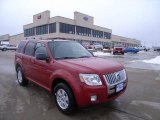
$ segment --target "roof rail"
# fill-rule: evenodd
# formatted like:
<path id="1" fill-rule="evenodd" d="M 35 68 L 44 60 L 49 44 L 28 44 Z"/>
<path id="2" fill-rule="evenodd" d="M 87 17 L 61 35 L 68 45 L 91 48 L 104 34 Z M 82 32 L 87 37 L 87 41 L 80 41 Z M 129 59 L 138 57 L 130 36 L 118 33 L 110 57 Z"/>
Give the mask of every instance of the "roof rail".
<path id="1" fill-rule="evenodd" d="M 49 40 L 49 38 L 36 37 L 30 37 L 26 38 L 26 40 Z"/>

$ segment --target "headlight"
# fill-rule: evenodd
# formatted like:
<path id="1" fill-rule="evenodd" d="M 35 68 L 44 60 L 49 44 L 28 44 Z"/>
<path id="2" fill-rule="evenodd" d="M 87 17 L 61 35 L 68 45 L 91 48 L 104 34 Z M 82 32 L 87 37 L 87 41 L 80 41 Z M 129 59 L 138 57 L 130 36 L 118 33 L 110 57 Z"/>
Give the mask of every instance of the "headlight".
<path id="1" fill-rule="evenodd" d="M 81 82 L 85 82 L 86 84 L 91 86 L 102 85 L 102 83 L 98 75 L 96 74 L 79 74 L 79 75 Z"/>

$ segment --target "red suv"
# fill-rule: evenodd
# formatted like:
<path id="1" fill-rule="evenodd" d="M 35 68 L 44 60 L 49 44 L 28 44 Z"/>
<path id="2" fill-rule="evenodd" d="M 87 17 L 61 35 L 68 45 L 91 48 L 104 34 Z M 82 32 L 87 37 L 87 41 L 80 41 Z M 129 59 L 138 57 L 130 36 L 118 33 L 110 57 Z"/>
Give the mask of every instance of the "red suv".
<path id="1" fill-rule="evenodd" d="M 21 41 L 16 52 L 15 57 L 15 66 L 17 74 L 17 78 L 18 82 L 21 86 L 26 86 L 30 80 L 31 81 L 39 85 L 47 90 L 54 96 L 56 104 L 60 111 L 66 114 L 70 114 L 74 111 L 76 107 L 85 107 L 87 106 L 110 101 L 114 100 L 124 92 L 127 86 L 127 77 L 125 69 L 120 63 L 115 62 L 111 61 L 101 58 L 95 57 L 79 43 L 73 41 L 61 40 L 25 40 Z"/>

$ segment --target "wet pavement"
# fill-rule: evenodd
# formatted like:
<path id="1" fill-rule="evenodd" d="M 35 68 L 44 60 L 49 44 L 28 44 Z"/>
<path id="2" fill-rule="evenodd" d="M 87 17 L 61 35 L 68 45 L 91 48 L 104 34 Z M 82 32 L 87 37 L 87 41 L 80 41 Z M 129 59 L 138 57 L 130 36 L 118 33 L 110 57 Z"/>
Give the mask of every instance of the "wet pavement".
<path id="1" fill-rule="evenodd" d="M 127 89 L 125 93 L 113 102 L 103 104 L 92 107 L 81 109 L 77 111 L 74 115 L 67 116 L 58 111 L 57 107 L 56 107 L 52 97 L 47 91 L 40 87 L 30 82 L 27 87 L 20 87 L 16 81 L 16 76 L 14 66 L 14 52 L 0 52 L 0 120 L 60 120 L 64 119 L 65 120 L 84 120 L 82 119 L 91 120 L 160 120 L 160 88 L 160 72 L 159 65 L 155 65 L 155 66 L 151 68 L 152 64 L 141 63 L 141 60 L 153 58 L 158 55 L 155 53 L 149 53 L 131 54 L 127 54 L 123 56 L 118 55 L 116 56 L 110 56 L 106 58 L 112 60 L 121 62 L 126 68 L 128 75 L 129 80 Z"/>

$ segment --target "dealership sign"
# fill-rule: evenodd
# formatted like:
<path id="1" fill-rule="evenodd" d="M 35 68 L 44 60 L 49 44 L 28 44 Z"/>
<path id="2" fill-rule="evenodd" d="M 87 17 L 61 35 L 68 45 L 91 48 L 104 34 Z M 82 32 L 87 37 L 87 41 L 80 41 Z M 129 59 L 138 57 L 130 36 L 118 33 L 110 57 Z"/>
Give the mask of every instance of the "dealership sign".
<path id="1" fill-rule="evenodd" d="M 38 14 L 37 19 L 41 19 L 41 15 L 39 15 Z"/>
<path id="2" fill-rule="evenodd" d="M 82 18 L 86 21 L 88 21 L 89 18 L 86 16 Z"/>

